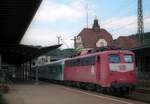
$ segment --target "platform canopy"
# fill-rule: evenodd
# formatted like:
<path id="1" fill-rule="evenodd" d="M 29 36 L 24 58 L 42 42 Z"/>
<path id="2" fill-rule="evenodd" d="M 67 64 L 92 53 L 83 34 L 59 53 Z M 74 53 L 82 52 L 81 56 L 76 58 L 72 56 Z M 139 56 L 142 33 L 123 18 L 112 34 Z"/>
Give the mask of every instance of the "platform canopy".
<path id="1" fill-rule="evenodd" d="M 0 0 L 0 44 L 19 44 L 19 43 L 28 27 L 32 20 L 42 0 Z"/>
<path id="2" fill-rule="evenodd" d="M 143 46 L 130 49 L 132 51 L 137 55 L 135 56 L 150 56 L 149 52 L 150 54 L 150 45 L 145 45 Z"/>
<path id="3" fill-rule="evenodd" d="M 39 56 L 47 52 L 57 48 L 61 46 L 62 45 L 55 45 L 47 47 L 36 47 L 24 45 L 19 44 L 28 27 L 32 20 L 42 1 L 43 0 L 0 0 L 0 55 L 2 55 L 2 61 L 3 63 L 18 64 L 22 63 L 32 58 L 38 57 Z"/>
<path id="4" fill-rule="evenodd" d="M 61 46 L 62 45 L 56 45 L 45 47 L 37 47 L 22 45 L 8 45 L 4 44 L 6 45 L 0 45 L 0 54 L 2 55 L 3 63 L 14 64 L 20 64 L 32 59 L 44 54 Z"/>

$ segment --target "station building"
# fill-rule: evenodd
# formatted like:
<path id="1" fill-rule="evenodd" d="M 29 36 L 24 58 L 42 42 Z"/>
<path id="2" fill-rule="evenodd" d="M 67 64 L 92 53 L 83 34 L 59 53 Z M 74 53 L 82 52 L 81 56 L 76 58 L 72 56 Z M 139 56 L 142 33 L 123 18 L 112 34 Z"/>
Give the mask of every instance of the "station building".
<path id="1" fill-rule="evenodd" d="M 76 39 L 75 44 L 75 48 L 80 49 L 85 49 L 85 48 L 89 49 L 103 46 L 109 46 L 113 40 L 113 39 L 111 35 L 107 30 L 100 28 L 100 25 L 98 23 L 98 19 L 95 19 L 93 25 L 93 27 L 91 28 L 84 28 L 79 34 Z"/>
<path id="2" fill-rule="evenodd" d="M 138 46 L 137 39 L 133 37 L 125 36 L 120 36 L 119 38 L 115 39 L 113 39 L 112 35 L 105 29 L 101 28 L 98 22 L 98 19 L 96 18 L 95 17 L 92 28 L 83 28 L 80 33 L 76 36 L 75 40 L 74 45 L 76 49 L 83 50 L 100 47 L 107 46 L 121 48 L 129 49 L 130 48 L 136 47 Z"/>

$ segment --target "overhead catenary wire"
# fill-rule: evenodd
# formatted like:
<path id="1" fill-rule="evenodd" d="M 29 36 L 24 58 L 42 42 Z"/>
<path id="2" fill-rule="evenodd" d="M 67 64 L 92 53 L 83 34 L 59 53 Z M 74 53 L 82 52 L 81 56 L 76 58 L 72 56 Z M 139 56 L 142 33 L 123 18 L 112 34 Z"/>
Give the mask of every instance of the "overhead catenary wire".
<path id="1" fill-rule="evenodd" d="M 119 29 L 125 29 L 122 27 L 130 26 L 134 24 L 136 25 L 137 23 L 136 19 L 135 21 L 133 21 L 127 24 L 120 27 L 115 28 L 118 30 Z M 150 19 L 149 17 L 146 17 L 144 18 L 145 20 Z"/>
<path id="2" fill-rule="evenodd" d="M 131 17 L 131 16 L 136 16 L 136 15 L 133 15 L 133 12 L 135 12 L 137 10 L 136 8 L 133 8 L 133 5 L 130 4 L 134 4 L 132 2 L 134 2 L 132 1 L 131 3 L 127 3 L 128 5 L 126 8 L 123 9 L 123 7 L 120 8 L 120 12 L 117 12 L 117 14 L 116 17 L 114 17 L 108 21 L 106 21 L 106 23 L 102 23 L 102 25 L 100 26 L 105 27 L 105 25 L 109 25 L 113 23 L 113 20 L 114 18 L 117 18 L 118 20 L 124 18 L 124 17 Z M 143 11 L 145 14 L 146 10 L 148 10 L 150 6 L 146 4 L 146 5 L 143 6 Z M 125 12 L 122 12 L 123 10 L 127 10 Z M 128 15 L 124 15 L 125 14 L 125 12 L 127 13 Z M 147 8 L 147 7 L 149 7 Z M 148 11 L 148 12 L 150 12 Z M 129 14 L 129 13 L 131 13 Z M 135 3 L 136 3 L 136 2 Z M 123 10 L 122 9 L 123 9 Z M 122 13 L 123 13 L 123 14 Z M 119 15 L 118 15 L 119 14 Z"/>
<path id="3" fill-rule="evenodd" d="M 133 3 L 132 3 L 133 1 L 131 3 L 129 2 L 127 3 L 126 2 L 124 4 L 127 4 L 123 6 L 120 6 L 120 8 L 119 11 L 117 11 L 117 15 L 105 23 L 102 23 L 102 25 L 101 26 L 105 26 L 105 25 L 111 24 L 114 18 L 118 18 L 119 19 L 123 18 L 124 16 L 130 16 L 133 15 L 132 12 L 136 11 L 136 8 L 133 8 L 134 6 Z M 128 14 L 128 15 L 125 15 L 125 14 Z M 123 10 L 124 12 L 122 12 Z M 133 11 L 133 10 L 135 10 Z M 123 7 L 124 7 L 124 8 Z M 123 8 L 123 9 L 122 9 Z"/>
<path id="4" fill-rule="evenodd" d="M 65 41 L 64 43 L 64 40 L 62 38 L 60 39 L 64 45 L 68 48 L 70 48 L 68 44 L 67 45 Z"/>
<path id="5" fill-rule="evenodd" d="M 125 29 L 123 27 L 125 26 L 125 27 L 131 26 L 131 25 L 137 24 L 137 21 L 135 17 L 135 21 L 129 23 L 130 23 L 123 26 L 113 29 L 113 32 L 114 32 L 114 30 L 116 31 L 120 31 L 120 29 Z M 148 14 L 149 13 L 149 6 L 144 7 L 144 11 L 146 13 L 146 17 L 144 17 L 144 20 L 149 19 L 150 18 L 150 15 Z M 105 24 L 101 25 L 103 27 L 107 26 L 107 25 L 112 25 L 114 23 L 112 19 L 109 23 L 105 23 Z M 132 14 L 125 17 L 131 16 L 130 17 L 134 17 L 135 15 Z M 121 19 L 120 17 L 118 17 L 118 20 L 119 18 Z M 109 29 L 109 31 L 111 30 Z M 148 14 L 148 15 L 147 14 Z"/>

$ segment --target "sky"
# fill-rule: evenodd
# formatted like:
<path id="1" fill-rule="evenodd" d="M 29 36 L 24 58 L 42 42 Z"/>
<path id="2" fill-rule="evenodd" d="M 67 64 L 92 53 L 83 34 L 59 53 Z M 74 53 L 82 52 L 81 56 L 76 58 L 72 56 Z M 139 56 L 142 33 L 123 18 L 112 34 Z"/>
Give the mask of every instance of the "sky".
<path id="1" fill-rule="evenodd" d="M 33 19 L 26 32 L 21 41 L 21 44 L 40 46 L 38 45 L 45 46 L 55 45 L 59 42 L 57 37 L 61 37 L 62 49 L 69 48 L 73 48 L 74 40 L 73 42 L 74 36 L 78 35 L 82 29 L 87 27 L 87 10 L 88 12 L 88 27 L 91 28 L 94 20 L 96 16 L 99 21 L 100 28 L 104 28 L 105 29 L 112 35 L 114 40 L 120 36 L 126 36 L 137 33 L 137 0 L 43 0 Z M 143 0 L 143 9 L 144 27 L 144 31 L 146 32 L 150 32 L 150 0 Z"/>

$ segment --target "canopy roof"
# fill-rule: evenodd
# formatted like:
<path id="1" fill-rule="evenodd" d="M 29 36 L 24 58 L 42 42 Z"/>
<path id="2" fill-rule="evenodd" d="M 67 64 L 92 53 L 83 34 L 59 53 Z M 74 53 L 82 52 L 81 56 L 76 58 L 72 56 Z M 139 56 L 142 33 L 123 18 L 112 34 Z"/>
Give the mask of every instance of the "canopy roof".
<path id="1" fill-rule="evenodd" d="M 42 0 L 0 0 L 0 44 L 19 44 L 20 41 L 28 27 L 37 10 Z"/>
<path id="2" fill-rule="evenodd" d="M 132 51 L 136 54 L 136 56 L 142 55 L 143 56 L 150 56 L 149 52 L 150 54 L 150 45 L 145 45 L 143 46 L 130 49 Z"/>
<path id="3" fill-rule="evenodd" d="M 61 46 L 62 45 L 56 45 L 42 48 L 30 46 L 22 45 L 19 44 L 22 38 L 33 18 L 38 8 L 42 1 L 43 0 L 0 0 L 0 55 L 2 55 L 2 62 L 12 64 L 20 64 L 35 57 L 39 56 L 48 52 Z"/>
<path id="4" fill-rule="evenodd" d="M 31 59 L 39 56 L 48 52 L 57 48 L 61 46 L 62 45 L 55 45 L 47 47 L 36 47 L 32 46 L 20 45 L 8 45 L 4 44 L 6 45 L 0 45 L 0 54 L 2 54 L 2 59 L 4 63 L 15 64 L 20 64 L 27 61 Z"/>

